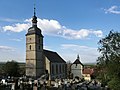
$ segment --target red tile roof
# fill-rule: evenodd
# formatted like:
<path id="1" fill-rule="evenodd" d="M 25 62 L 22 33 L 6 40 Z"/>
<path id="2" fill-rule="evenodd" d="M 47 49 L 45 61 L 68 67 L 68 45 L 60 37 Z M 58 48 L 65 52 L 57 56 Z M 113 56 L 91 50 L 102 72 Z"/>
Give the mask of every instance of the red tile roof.
<path id="1" fill-rule="evenodd" d="M 92 75 L 94 73 L 94 69 L 86 68 L 83 70 L 83 74 L 88 74 Z"/>

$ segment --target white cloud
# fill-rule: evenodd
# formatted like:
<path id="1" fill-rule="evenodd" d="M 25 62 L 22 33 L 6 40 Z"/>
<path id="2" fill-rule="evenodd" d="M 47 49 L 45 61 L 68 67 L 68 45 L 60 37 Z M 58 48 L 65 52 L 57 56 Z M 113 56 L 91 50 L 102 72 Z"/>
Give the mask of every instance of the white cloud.
<path id="1" fill-rule="evenodd" d="M 0 32 L 2 32 L 2 27 L 0 25 Z"/>
<path id="2" fill-rule="evenodd" d="M 8 39 L 12 41 L 17 41 L 18 42 L 23 40 L 23 38 L 16 38 L 12 39 Z"/>
<path id="3" fill-rule="evenodd" d="M 120 14 L 120 11 L 118 6 L 111 6 L 111 7 L 107 9 L 103 9 L 105 10 L 105 13 L 111 13 L 116 14 Z"/>
<path id="4" fill-rule="evenodd" d="M 91 53 L 92 51 L 95 52 L 93 51 L 97 52 L 97 48 L 90 47 L 86 46 L 83 46 L 74 44 L 63 44 L 61 45 L 62 49 L 69 49 L 76 52 L 79 52 L 79 50 L 83 52 L 84 55 L 84 52 Z M 95 54 L 98 55 L 98 53 L 94 53 L 95 56 Z M 91 52 L 88 52 L 89 51 Z"/>
<path id="5" fill-rule="evenodd" d="M 7 46 L 0 46 L 0 51 L 15 51 L 15 48 Z"/>
<path id="6" fill-rule="evenodd" d="M 67 61 L 69 60 L 73 62 L 76 58 L 77 56 L 77 54 L 79 54 L 81 58 L 81 61 L 85 63 L 88 62 L 96 62 L 97 57 L 99 56 L 99 51 L 98 53 L 97 48 L 90 47 L 86 46 L 84 46 L 73 44 L 62 44 L 61 47 L 65 52 L 66 50 L 65 54 L 63 51 L 62 56 L 64 56 Z M 72 57 L 75 56 L 75 58 Z"/>
<path id="7" fill-rule="evenodd" d="M 0 21 L 11 22 L 21 22 L 23 21 L 15 19 L 7 18 L 0 18 Z"/>
<path id="8" fill-rule="evenodd" d="M 92 33 L 96 35 L 98 37 L 103 37 L 103 32 L 100 30 L 96 31 L 92 31 Z"/>
<path id="9" fill-rule="evenodd" d="M 81 39 L 89 37 L 89 35 L 95 35 L 97 37 L 102 37 L 102 33 L 103 34 L 101 30 L 84 29 L 77 30 L 71 29 L 70 29 L 60 24 L 58 21 L 54 20 L 40 19 L 38 17 L 37 21 L 38 19 L 38 27 L 40 27 L 40 28 L 43 32 L 44 34 L 48 35 L 57 36 L 69 39 Z M 19 32 L 26 30 L 31 26 L 31 19 L 26 19 L 23 24 L 22 22 L 21 24 L 19 23 L 13 25 L 5 26 L 3 28 L 4 31 L 8 31 Z"/>
<path id="10" fill-rule="evenodd" d="M 30 27 L 30 24 L 28 22 L 27 24 L 23 23 L 23 24 L 18 23 L 12 26 L 4 26 L 3 29 L 4 31 L 8 31 L 19 32 L 26 30 Z"/>
<path id="11" fill-rule="evenodd" d="M 64 37 L 70 39 L 81 39 L 89 37 L 88 36 L 92 34 L 97 36 L 98 37 L 102 37 L 102 33 L 103 34 L 101 30 L 96 31 L 87 29 L 74 30 L 68 29 L 66 29 L 62 32 L 63 36 Z"/>
<path id="12" fill-rule="evenodd" d="M 38 17 L 37 21 L 38 19 L 38 24 L 37 24 L 39 28 L 43 31 L 44 34 L 51 35 L 56 35 L 54 36 L 59 35 L 59 31 L 60 33 L 62 29 L 63 31 L 64 26 L 60 25 L 60 23 L 58 21 L 54 20 L 40 19 Z M 31 19 L 27 19 L 24 21 L 31 23 Z"/>

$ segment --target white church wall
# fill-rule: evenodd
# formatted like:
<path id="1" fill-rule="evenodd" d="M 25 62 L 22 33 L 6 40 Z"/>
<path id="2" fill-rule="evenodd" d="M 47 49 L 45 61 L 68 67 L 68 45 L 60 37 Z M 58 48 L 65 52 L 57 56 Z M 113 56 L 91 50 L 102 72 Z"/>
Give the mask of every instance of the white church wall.
<path id="1" fill-rule="evenodd" d="M 74 79 L 76 76 L 77 76 L 81 78 L 82 78 L 82 65 L 80 64 L 72 64 L 71 67 L 71 71 L 73 74 Z"/>

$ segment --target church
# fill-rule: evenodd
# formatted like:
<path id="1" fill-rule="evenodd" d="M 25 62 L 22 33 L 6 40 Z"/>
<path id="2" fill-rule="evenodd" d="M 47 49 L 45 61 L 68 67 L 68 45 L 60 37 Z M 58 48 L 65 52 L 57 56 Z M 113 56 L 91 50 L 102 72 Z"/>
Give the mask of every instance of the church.
<path id="1" fill-rule="evenodd" d="M 37 26 L 37 19 L 35 9 L 34 7 L 34 16 L 32 18 L 32 27 L 29 28 L 27 33 L 26 36 L 26 76 L 37 78 L 39 78 L 43 75 L 47 73 L 49 74 L 49 79 L 51 80 L 57 78 L 65 78 L 66 76 L 66 63 L 56 52 L 43 49 L 43 39 L 44 37 L 41 32 L 41 28 L 40 30 Z"/>

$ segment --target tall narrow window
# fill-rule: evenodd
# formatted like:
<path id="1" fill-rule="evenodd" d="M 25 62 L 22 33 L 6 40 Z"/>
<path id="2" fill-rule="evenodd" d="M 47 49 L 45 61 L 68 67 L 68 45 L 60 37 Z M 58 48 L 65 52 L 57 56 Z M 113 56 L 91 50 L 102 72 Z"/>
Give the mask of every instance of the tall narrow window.
<path id="1" fill-rule="evenodd" d="M 77 67 L 77 63 L 75 67 L 76 69 Z"/>
<path id="2" fill-rule="evenodd" d="M 64 74 L 64 65 L 62 65 L 62 70 Z"/>
<path id="3" fill-rule="evenodd" d="M 31 38 L 29 38 L 29 42 L 31 42 Z"/>
<path id="4" fill-rule="evenodd" d="M 31 49 L 31 44 L 29 47 L 30 51 Z"/>
<path id="5" fill-rule="evenodd" d="M 60 74 L 61 72 L 61 63 L 59 66 Z"/>
<path id="6" fill-rule="evenodd" d="M 40 51 L 40 47 L 39 45 L 39 49 Z"/>
<path id="7" fill-rule="evenodd" d="M 39 39 L 39 44 L 40 42 L 40 37 Z"/>
<path id="8" fill-rule="evenodd" d="M 51 70 L 53 75 L 54 73 L 54 65 L 52 65 L 52 69 Z"/>
<path id="9" fill-rule="evenodd" d="M 58 65 L 56 63 L 56 74 L 58 74 Z"/>

